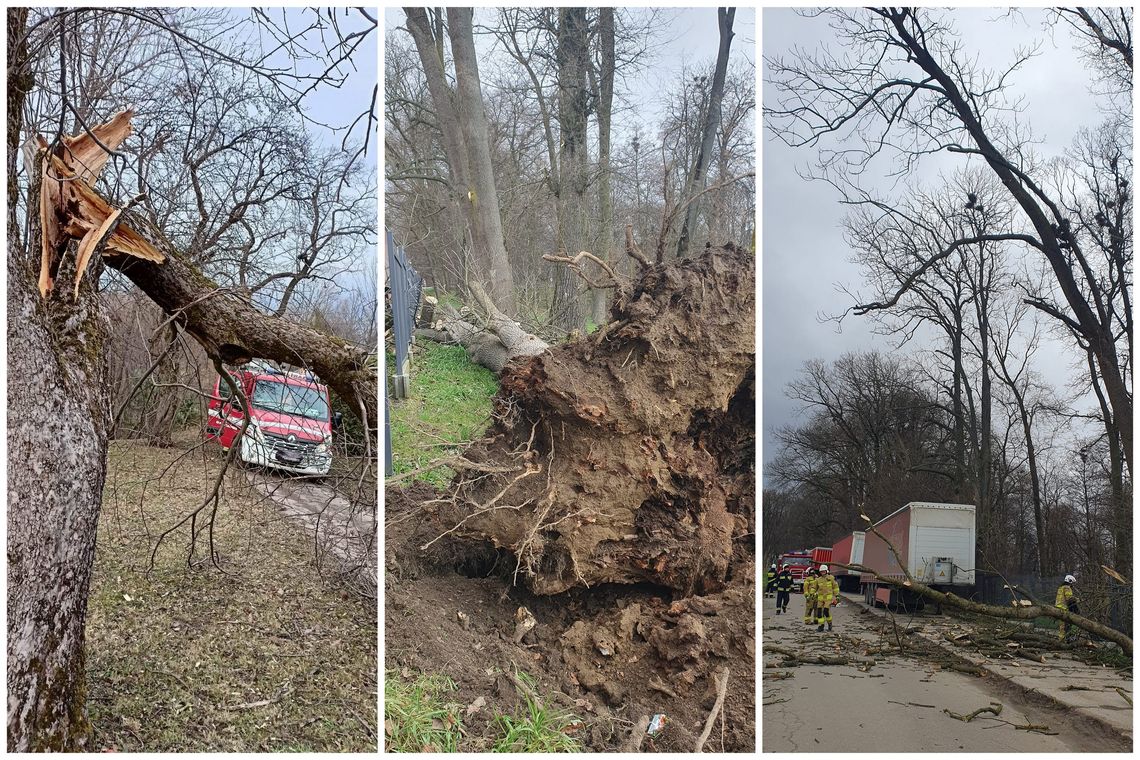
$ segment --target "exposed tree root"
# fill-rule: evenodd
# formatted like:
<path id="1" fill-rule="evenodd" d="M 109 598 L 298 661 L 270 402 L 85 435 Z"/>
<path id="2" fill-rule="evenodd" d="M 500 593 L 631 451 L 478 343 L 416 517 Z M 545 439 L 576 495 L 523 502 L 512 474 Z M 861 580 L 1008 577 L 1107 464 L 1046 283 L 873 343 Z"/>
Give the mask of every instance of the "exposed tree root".
<path id="1" fill-rule="evenodd" d="M 651 582 L 692 595 L 724 588 L 734 560 L 751 561 L 754 530 L 754 255 L 731 245 L 691 258 L 645 267 L 636 281 L 615 298 L 610 323 L 590 337 L 508 364 L 494 403 L 496 422 L 484 438 L 466 449 L 465 460 L 482 468 L 460 473 L 435 511 L 442 530 L 511 550 L 516 559 L 515 578 L 542 595 L 595 584 Z"/>

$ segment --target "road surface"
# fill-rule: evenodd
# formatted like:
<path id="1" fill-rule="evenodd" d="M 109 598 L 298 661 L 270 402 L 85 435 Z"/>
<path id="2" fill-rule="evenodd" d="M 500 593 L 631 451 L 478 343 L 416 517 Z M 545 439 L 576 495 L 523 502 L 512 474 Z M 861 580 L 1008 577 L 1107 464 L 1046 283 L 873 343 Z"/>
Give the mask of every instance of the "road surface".
<path id="1" fill-rule="evenodd" d="M 1128 751 L 1130 743 L 1119 735 L 1096 727 L 1066 711 L 1030 703 L 1021 692 L 996 676 L 977 677 L 936 664 L 940 657 L 916 641 L 913 646 L 927 651 L 910 655 L 864 653 L 883 644 L 886 618 L 868 611 L 852 597 L 844 596 L 833 612 L 835 632 L 819 632 L 803 623 L 803 596 L 793 594 L 788 615 L 776 616 L 773 598 L 762 599 L 764 661 L 763 680 L 762 750 L 766 752 L 1019 752 Z M 857 664 L 778 666 L 784 657 L 768 648 L 774 646 L 811 656 L 855 659 Z M 944 708 L 963 716 L 992 703 L 1001 703 L 1000 717 L 982 715 L 967 723 L 945 714 Z M 1020 730 L 1009 724 L 1048 726 L 1048 732 Z"/>
<path id="2" fill-rule="evenodd" d="M 310 479 L 291 477 L 263 469 L 245 471 L 256 492 L 274 501 L 286 516 L 303 527 L 311 536 L 315 536 L 314 546 L 323 567 L 332 562 L 365 592 L 375 594 L 377 585 L 377 551 L 374 515 L 371 510 L 355 505 L 329 485 L 316 483 Z"/>

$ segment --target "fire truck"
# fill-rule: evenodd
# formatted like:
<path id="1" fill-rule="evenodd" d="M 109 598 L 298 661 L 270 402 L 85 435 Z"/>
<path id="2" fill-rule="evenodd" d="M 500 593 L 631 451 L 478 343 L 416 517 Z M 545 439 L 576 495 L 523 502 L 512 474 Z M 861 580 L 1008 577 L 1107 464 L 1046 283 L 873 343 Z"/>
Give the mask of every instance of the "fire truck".
<path id="1" fill-rule="evenodd" d="M 792 576 L 794 590 L 802 591 L 804 578 L 808 569 L 812 566 L 812 559 L 810 551 L 806 550 L 789 552 L 782 554 L 779 558 L 778 564 L 782 564 L 788 568 Z"/>
<path id="2" fill-rule="evenodd" d="M 236 444 L 240 460 L 246 464 L 273 468 L 301 475 L 321 477 L 329 474 L 332 460 L 331 446 L 334 427 L 340 424 L 340 413 L 331 414 L 329 390 L 310 373 L 282 369 L 262 361 L 254 361 L 229 371 L 230 377 L 247 400 L 250 411 L 248 427 L 240 434 L 247 419 L 239 396 L 235 395 L 229 383 L 219 376 L 208 406 L 206 437 L 217 441 L 227 451 Z"/>

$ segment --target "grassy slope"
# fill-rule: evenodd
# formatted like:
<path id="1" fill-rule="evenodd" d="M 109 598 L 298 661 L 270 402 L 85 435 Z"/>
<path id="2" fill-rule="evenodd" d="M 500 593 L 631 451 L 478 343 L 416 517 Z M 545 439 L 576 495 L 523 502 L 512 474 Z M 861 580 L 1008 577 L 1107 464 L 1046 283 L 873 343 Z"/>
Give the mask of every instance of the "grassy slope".
<path id="1" fill-rule="evenodd" d="M 87 658 L 90 711 L 99 747 L 132 751 L 376 751 L 376 612 L 371 604 L 340 594 L 313 566 L 312 542 L 272 506 L 253 498 L 241 472 L 230 472 L 219 511 L 215 540 L 225 574 L 209 565 L 207 548 L 200 546 L 194 568 L 187 568 L 188 528 L 184 526 L 166 540 L 150 575 L 145 574 L 155 537 L 202 503 L 220 464 L 220 452 L 214 445 L 188 454 L 181 448 L 159 450 L 132 442 L 112 445 L 89 607 Z M 160 470 L 178 460 L 160 481 Z"/>
<path id="2" fill-rule="evenodd" d="M 467 442 L 479 436 L 487 426 L 491 409 L 490 399 L 497 390 L 499 382 L 492 372 L 469 361 L 463 348 L 456 346 L 446 346 L 429 341 L 417 342 L 412 359 L 412 375 L 409 398 L 392 402 L 391 424 L 394 475 L 423 467 L 433 460 L 446 456 L 455 444 Z M 453 473 L 442 466 L 416 477 L 438 486 L 446 485 Z"/>

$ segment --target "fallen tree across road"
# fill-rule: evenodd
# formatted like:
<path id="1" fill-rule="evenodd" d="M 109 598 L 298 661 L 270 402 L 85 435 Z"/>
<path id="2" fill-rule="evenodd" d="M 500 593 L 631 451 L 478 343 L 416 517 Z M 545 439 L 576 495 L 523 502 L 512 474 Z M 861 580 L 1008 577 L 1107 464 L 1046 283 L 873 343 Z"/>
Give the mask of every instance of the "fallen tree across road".
<path id="1" fill-rule="evenodd" d="M 905 576 L 906 580 L 882 575 L 873 569 L 861 564 L 832 563 L 837 566 L 873 576 L 880 582 L 906 589 L 938 603 L 976 614 L 999 618 L 1021 620 L 1032 620 L 1038 617 L 1047 617 L 1067 623 L 1119 645 L 1130 658 L 1133 650 L 1132 638 L 1115 629 L 1062 608 L 1043 604 L 1006 607 L 986 604 L 965 599 L 954 594 L 938 591 L 914 579 L 892 543 L 870 524 L 866 529 L 882 539 L 887 545 Z"/>

